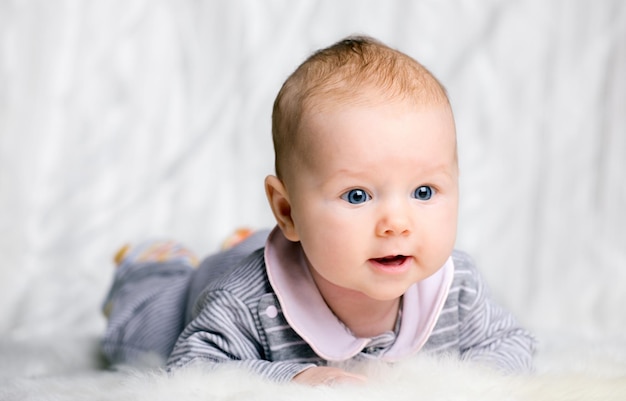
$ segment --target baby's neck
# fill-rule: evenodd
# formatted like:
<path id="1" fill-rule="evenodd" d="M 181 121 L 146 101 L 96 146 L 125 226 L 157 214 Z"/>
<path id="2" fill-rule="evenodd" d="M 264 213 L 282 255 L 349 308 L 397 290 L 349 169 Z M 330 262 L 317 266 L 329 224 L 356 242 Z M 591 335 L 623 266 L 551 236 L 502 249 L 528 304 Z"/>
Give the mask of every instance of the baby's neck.
<path id="1" fill-rule="evenodd" d="M 400 299 L 382 302 L 376 301 L 370 304 L 362 303 L 350 305 L 330 306 L 333 311 L 338 317 L 350 330 L 356 337 L 365 338 L 369 338 L 374 337 L 388 331 L 394 331 L 399 314 Z"/>
<path id="2" fill-rule="evenodd" d="M 365 338 L 369 338 L 374 337 L 388 331 L 393 331 L 396 325 L 399 313 L 401 298 L 385 301 L 381 301 L 370 298 L 362 294 L 350 294 L 353 296 L 346 296 L 346 294 L 338 294 L 331 292 L 326 292 L 320 289 L 323 297 L 328 306 L 356 337 Z"/>

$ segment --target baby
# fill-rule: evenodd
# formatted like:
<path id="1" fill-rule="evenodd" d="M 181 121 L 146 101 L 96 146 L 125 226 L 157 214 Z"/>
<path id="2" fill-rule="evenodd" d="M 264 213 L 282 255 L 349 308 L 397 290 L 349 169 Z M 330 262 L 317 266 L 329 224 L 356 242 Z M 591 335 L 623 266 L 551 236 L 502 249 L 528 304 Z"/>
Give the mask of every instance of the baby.
<path id="1" fill-rule="evenodd" d="M 455 123 L 445 89 L 429 71 L 412 58 L 369 37 L 350 37 L 313 54 L 286 80 L 274 103 L 272 127 L 277 175 L 265 179 L 267 197 L 278 226 L 271 232 L 256 232 L 229 249 L 205 259 L 196 270 L 193 255 L 175 242 L 150 242 L 122 250 L 117 256 L 118 270 L 105 307 L 109 320 L 103 343 L 104 354 L 114 363 L 131 363 L 147 352 L 163 356 L 170 370 L 198 362 L 210 364 L 233 363 L 277 381 L 297 381 L 310 384 L 366 380 L 337 366 L 348 361 L 375 359 L 393 362 L 420 353 L 453 355 L 513 373 L 531 370 L 534 339 L 506 310 L 494 303 L 468 255 L 454 250 L 459 196 Z"/>

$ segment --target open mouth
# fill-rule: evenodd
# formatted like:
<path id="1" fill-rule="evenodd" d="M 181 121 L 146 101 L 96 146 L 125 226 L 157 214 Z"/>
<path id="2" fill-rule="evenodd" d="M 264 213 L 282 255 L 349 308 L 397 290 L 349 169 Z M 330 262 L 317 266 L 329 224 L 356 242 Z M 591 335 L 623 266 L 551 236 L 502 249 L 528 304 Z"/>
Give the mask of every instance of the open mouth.
<path id="1" fill-rule="evenodd" d="M 393 256 L 388 256 L 381 258 L 376 258 L 371 260 L 375 261 L 375 262 L 384 266 L 399 266 L 403 264 L 408 258 L 408 256 L 402 255 L 395 255 Z"/>

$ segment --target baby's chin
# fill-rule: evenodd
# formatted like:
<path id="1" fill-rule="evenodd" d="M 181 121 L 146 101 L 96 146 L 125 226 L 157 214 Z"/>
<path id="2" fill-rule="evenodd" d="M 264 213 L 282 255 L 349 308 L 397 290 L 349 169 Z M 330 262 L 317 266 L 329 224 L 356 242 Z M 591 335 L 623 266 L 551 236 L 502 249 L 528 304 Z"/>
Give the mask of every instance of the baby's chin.
<path id="1" fill-rule="evenodd" d="M 380 288 L 371 290 L 362 291 L 363 295 L 373 300 L 384 302 L 390 302 L 398 300 L 406 293 L 411 286 L 416 283 L 413 282 L 406 285 L 398 286 L 395 288 L 384 289 Z"/>

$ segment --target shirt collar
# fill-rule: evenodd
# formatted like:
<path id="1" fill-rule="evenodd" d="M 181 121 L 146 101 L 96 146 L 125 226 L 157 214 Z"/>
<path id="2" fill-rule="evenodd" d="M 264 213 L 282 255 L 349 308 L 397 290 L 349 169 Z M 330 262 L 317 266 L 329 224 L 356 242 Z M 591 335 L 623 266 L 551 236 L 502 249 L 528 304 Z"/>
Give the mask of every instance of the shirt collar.
<path id="1" fill-rule="evenodd" d="M 280 304 L 285 318 L 293 330 L 301 336 L 321 358 L 330 361 L 343 361 L 358 355 L 370 342 L 371 338 L 358 338 L 353 335 L 328 307 L 319 292 L 308 269 L 300 243 L 287 240 L 279 229 L 275 228 L 269 235 L 265 249 L 265 260 L 268 277 Z M 452 281 L 454 269 L 452 258 L 449 258 L 441 269 L 429 277 L 411 286 L 403 296 L 402 319 L 396 341 L 381 357 L 383 360 L 394 361 L 415 353 L 425 344 L 433 329 L 447 296 Z"/>

